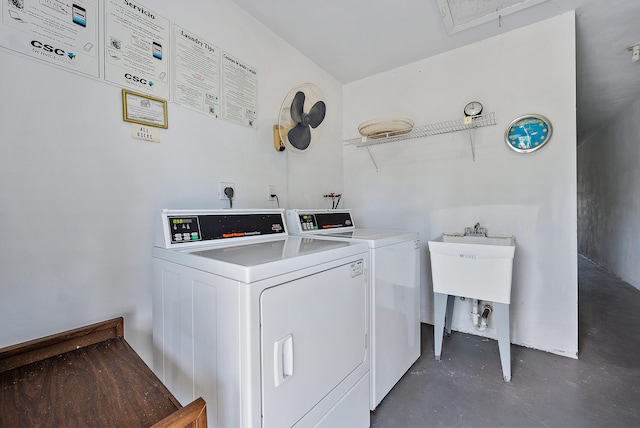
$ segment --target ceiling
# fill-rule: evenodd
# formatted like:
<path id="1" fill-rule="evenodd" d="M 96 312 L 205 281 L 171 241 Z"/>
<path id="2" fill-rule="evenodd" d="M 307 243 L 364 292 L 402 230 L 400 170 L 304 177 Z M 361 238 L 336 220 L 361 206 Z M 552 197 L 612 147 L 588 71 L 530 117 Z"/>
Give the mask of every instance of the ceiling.
<path id="1" fill-rule="evenodd" d="M 629 46 L 640 42 L 640 1 L 636 0 L 383 0 L 232 0 L 241 8 L 344 84 L 358 80 L 573 10 L 576 10 L 577 68 L 577 128 L 579 144 L 609 122 L 640 96 L 640 61 L 632 64 Z M 454 18 L 447 21 L 440 12 L 444 3 L 450 6 Z"/>

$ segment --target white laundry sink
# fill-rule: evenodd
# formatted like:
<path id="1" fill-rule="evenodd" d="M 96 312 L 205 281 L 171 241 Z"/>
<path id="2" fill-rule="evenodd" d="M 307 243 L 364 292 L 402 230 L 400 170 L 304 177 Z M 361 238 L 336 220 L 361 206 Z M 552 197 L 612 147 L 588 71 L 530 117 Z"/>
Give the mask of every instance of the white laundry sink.
<path id="1" fill-rule="evenodd" d="M 431 266 L 434 292 L 449 295 L 460 296 L 500 303 L 510 304 L 513 260 L 515 249 L 515 238 L 511 236 L 465 236 L 461 234 L 449 234 L 445 233 L 438 238 L 427 243 L 431 254 Z"/>

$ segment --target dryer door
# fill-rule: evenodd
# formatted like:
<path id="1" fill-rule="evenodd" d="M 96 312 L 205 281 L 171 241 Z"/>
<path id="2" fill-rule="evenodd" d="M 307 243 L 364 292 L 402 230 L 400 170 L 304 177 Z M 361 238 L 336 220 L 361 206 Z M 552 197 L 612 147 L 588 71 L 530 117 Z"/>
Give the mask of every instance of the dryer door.
<path id="1" fill-rule="evenodd" d="M 292 426 L 339 384 L 357 367 L 368 362 L 366 358 L 366 287 L 362 271 L 363 262 L 359 261 L 331 269 L 265 290 L 261 296 L 262 410 L 264 427 L 279 427 Z"/>

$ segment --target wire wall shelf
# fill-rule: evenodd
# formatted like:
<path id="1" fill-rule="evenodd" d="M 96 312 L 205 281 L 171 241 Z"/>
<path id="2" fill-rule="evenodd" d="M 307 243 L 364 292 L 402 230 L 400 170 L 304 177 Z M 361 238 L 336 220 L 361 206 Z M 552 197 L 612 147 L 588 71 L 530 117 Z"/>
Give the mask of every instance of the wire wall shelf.
<path id="1" fill-rule="evenodd" d="M 408 132 L 382 134 L 375 137 L 365 137 L 349 139 L 344 141 L 344 145 L 354 145 L 358 147 L 365 147 L 387 143 L 436 135 L 450 133 L 488 126 L 496 125 L 495 114 L 496 113 L 492 112 L 485 115 L 464 118 L 456 120 L 441 122 L 423 126 L 415 127 Z"/>

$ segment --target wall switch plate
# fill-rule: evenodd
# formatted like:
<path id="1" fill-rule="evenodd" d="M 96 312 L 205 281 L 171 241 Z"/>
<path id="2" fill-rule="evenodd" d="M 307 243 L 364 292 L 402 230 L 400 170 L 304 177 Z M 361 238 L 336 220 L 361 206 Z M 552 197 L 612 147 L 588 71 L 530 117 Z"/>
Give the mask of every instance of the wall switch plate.
<path id="1" fill-rule="evenodd" d="M 274 185 L 268 185 L 268 200 L 271 201 L 275 200 L 277 198 L 270 196 L 276 194 L 276 186 Z"/>
<path id="2" fill-rule="evenodd" d="M 219 190 L 218 192 L 219 200 L 226 200 L 228 199 L 226 195 L 224 193 L 224 189 L 228 187 L 230 187 L 234 189 L 234 194 L 236 190 L 235 183 L 229 182 L 219 182 Z M 232 199 L 235 199 L 235 194 L 234 196 Z"/>

